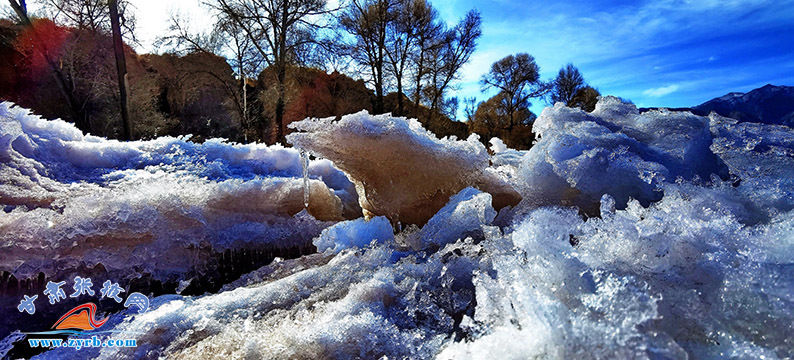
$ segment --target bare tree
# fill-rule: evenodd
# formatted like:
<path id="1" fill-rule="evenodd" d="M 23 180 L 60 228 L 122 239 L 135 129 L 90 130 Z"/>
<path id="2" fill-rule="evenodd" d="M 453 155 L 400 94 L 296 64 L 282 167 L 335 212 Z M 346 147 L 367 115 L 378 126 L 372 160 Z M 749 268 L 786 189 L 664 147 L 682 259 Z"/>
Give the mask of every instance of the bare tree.
<path id="1" fill-rule="evenodd" d="M 354 37 L 354 42 L 349 45 L 349 53 L 355 62 L 363 67 L 368 82 L 375 90 L 373 108 L 376 113 L 384 112 L 384 90 L 392 84 L 396 86 L 397 100 L 396 114 L 405 114 L 405 90 L 406 78 L 412 76 L 414 91 L 414 115 L 418 115 L 422 99 L 429 101 L 429 111 L 425 120 L 430 123 L 435 113 L 451 113 L 458 105 L 457 101 L 443 97 L 456 79 L 462 66 L 468 61 L 476 46 L 476 41 L 479 37 L 481 20 L 478 12 L 471 10 L 460 23 L 448 30 L 439 19 L 437 11 L 425 0 L 354 0 L 343 15 L 340 22 L 341 28 Z"/>
<path id="2" fill-rule="evenodd" d="M 46 0 L 43 5 L 50 14 L 53 20 L 61 24 L 95 33 L 103 33 L 108 34 L 112 33 L 112 23 L 109 0 Z M 116 0 L 116 7 L 121 31 L 126 41 L 136 42 L 134 32 L 136 21 L 131 5 L 128 0 Z"/>
<path id="3" fill-rule="evenodd" d="M 560 70 L 557 77 L 552 81 L 553 88 L 551 91 L 551 103 L 562 102 L 568 106 L 572 106 L 572 100 L 577 92 L 586 85 L 584 78 L 577 68 L 573 64 L 568 64 Z"/>
<path id="4" fill-rule="evenodd" d="M 52 73 L 59 90 L 67 103 L 72 119 L 79 128 L 85 131 L 90 131 L 90 125 L 78 102 L 74 97 L 72 84 L 67 78 L 51 55 L 46 42 L 41 39 L 36 39 L 36 46 L 34 50 L 38 52 L 45 60 Z M 34 37 L 37 36 L 34 26 L 28 15 L 26 0 L 9 0 L 9 4 L 14 11 L 22 25 L 31 30 Z"/>
<path id="5" fill-rule="evenodd" d="M 387 43 L 388 32 L 394 15 L 392 9 L 397 4 L 392 0 L 353 0 L 340 18 L 341 27 L 355 37 L 355 42 L 348 46 L 349 53 L 356 62 L 364 66 L 369 75 L 369 81 L 375 89 L 375 98 L 373 109 L 375 113 L 382 113 L 384 109 L 384 101 L 385 73 L 388 60 Z"/>
<path id="6" fill-rule="evenodd" d="M 251 123 L 249 108 L 248 80 L 256 76 L 262 69 L 264 61 L 261 55 L 254 47 L 251 40 L 237 22 L 227 17 L 219 17 L 212 30 L 204 33 L 192 31 L 187 24 L 188 20 L 177 14 L 172 14 L 170 18 L 169 33 L 156 41 L 156 47 L 167 47 L 170 51 L 181 54 L 198 53 L 205 53 L 223 56 L 237 75 L 239 81 L 237 85 L 231 86 L 225 78 L 211 71 L 203 70 L 202 72 L 221 82 L 234 104 L 235 110 L 238 114 L 243 130 L 243 141 L 248 141 L 248 133 Z"/>
<path id="7" fill-rule="evenodd" d="M 481 78 L 483 91 L 493 87 L 500 91 L 499 100 L 501 107 L 500 111 L 508 118 L 508 130 L 520 123 L 520 117 L 516 116 L 519 110 L 530 106 L 529 99 L 545 95 L 550 90 L 550 84 L 540 81 L 539 74 L 539 67 L 531 55 L 524 53 L 510 55 L 492 64 L 491 70 Z"/>
<path id="8" fill-rule="evenodd" d="M 127 94 L 128 90 L 127 81 L 127 70 L 120 24 L 120 19 L 118 9 L 118 5 L 116 0 L 108 0 L 109 13 L 111 25 L 113 44 L 117 70 L 120 99 L 120 105 L 122 124 L 122 129 L 123 139 L 128 141 L 133 138 L 132 127 L 129 119 Z"/>
<path id="9" fill-rule="evenodd" d="M 427 39 L 430 32 L 427 28 L 432 28 L 437 18 L 435 11 L 426 0 L 399 0 L 393 8 L 392 23 L 387 27 L 386 52 L 388 59 L 389 70 L 396 84 L 397 98 L 397 115 L 404 115 L 405 80 L 415 53 L 422 53 L 422 41 Z"/>
<path id="10" fill-rule="evenodd" d="M 430 102 L 430 111 L 428 118 L 432 119 L 434 112 L 443 109 L 445 92 L 449 89 L 452 82 L 458 78 L 460 69 L 468 62 L 476 47 L 476 42 L 481 34 L 481 16 L 476 10 L 470 10 L 460 23 L 448 31 L 441 37 L 435 40 L 440 42 L 428 51 L 427 68 L 429 79 L 429 84 L 427 91 Z"/>
<path id="11" fill-rule="evenodd" d="M 20 21 L 21 22 L 26 25 L 30 25 L 31 22 L 28 16 L 26 0 L 9 0 L 9 4 Z"/>
<path id="12" fill-rule="evenodd" d="M 463 99 L 464 107 L 464 113 L 466 117 L 466 121 L 470 123 L 473 121 L 477 108 L 477 101 L 476 97 L 467 97 Z"/>
<path id="13" fill-rule="evenodd" d="M 421 103 L 423 95 L 423 81 L 428 72 L 427 69 L 427 54 L 444 45 L 438 39 L 443 37 L 444 31 L 444 27 L 439 18 L 438 12 L 425 0 L 417 0 L 412 7 L 413 16 L 416 20 L 416 47 L 411 58 L 413 62 L 414 82 L 414 113 L 418 113 Z"/>
<path id="14" fill-rule="evenodd" d="M 168 52 L 182 55 L 199 52 L 214 53 L 218 51 L 219 41 L 214 37 L 217 35 L 216 31 L 206 32 L 197 32 L 189 27 L 189 19 L 184 17 L 178 13 L 171 13 L 169 19 L 168 32 L 163 36 L 159 37 L 154 43 L 154 47 L 159 50 L 164 48 Z M 216 22 L 215 29 L 219 26 Z"/>
<path id="15" fill-rule="evenodd" d="M 285 129 L 284 118 L 286 83 L 286 72 L 289 65 L 303 63 L 300 57 L 303 48 L 316 41 L 317 31 L 325 27 L 318 19 L 334 10 L 326 8 L 326 0 L 213 0 L 211 6 L 218 11 L 221 16 L 227 18 L 239 27 L 249 40 L 251 45 L 274 71 L 277 82 L 277 100 L 275 110 L 276 136 L 278 141 L 284 142 Z"/>
<path id="16" fill-rule="evenodd" d="M 248 142 L 248 132 L 251 123 L 249 115 L 248 88 L 248 79 L 261 71 L 264 60 L 254 48 L 251 41 L 240 28 L 238 23 L 227 18 L 222 18 L 218 23 L 213 33 L 217 34 L 212 38 L 219 39 L 226 39 L 222 43 L 224 48 L 220 53 L 227 53 L 231 54 L 231 60 L 232 68 L 236 70 L 239 80 L 239 95 L 232 91 L 232 96 L 239 114 L 242 127 L 244 141 Z"/>

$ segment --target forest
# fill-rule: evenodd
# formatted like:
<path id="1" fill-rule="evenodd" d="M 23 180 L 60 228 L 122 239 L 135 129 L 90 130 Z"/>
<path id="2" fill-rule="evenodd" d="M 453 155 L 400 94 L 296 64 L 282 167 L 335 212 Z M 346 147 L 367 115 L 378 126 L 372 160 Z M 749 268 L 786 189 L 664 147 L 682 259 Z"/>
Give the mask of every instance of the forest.
<path id="1" fill-rule="evenodd" d="M 12 10 L 0 22 L 0 97 L 30 109 L 47 118 L 60 118 L 75 123 L 83 132 L 110 138 L 149 139 L 167 135 L 192 135 L 193 142 L 220 137 L 240 142 L 283 143 L 290 123 L 308 118 L 337 117 L 362 110 L 415 118 L 439 137 L 454 136 L 462 139 L 475 132 L 484 143 L 498 136 L 510 147 L 527 150 L 535 139 L 530 128 L 537 115 L 529 111 L 532 100 L 552 104 L 558 102 L 592 111 L 599 95 L 573 64 L 564 65 L 556 78 L 543 80 L 534 58 L 526 53 L 509 54 L 495 63 L 481 81 L 483 90 L 496 90 L 496 95 L 481 101 L 473 97 L 457 98 L 454 94 L 462 69 L 476 50 L 481 33 L 481 17 L 475 9 L 451 26 L 427 0 L 355 0 L 332 7 L 325 0 L 274 1 L 268 0 L 212 0 L 205 3 L 217 20 L 211 31 L 191 32 L 190 19 L 171 13 L 169 31 L 156 41 L 161 54 L 140 54 L 134 51 L 136 22 L 127 0 L 117 2 L 123 70 L 114 54 L 112 15 L 104 0 L 46 0 L 39 15 L 28 14 L 25 0 L 10 0 Z M 129 135 L 125 132 L 125 116 L 130 127 Z"/>

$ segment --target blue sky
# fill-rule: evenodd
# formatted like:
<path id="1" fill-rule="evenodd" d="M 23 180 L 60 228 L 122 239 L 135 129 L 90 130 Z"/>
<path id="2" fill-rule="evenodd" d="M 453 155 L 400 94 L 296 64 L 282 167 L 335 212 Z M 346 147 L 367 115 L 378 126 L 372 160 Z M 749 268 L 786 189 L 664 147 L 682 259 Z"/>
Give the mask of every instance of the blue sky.
<path id="1" fill-rule="evenodd" d="M 497 1 L 455 0 L 433 2 L 447 22 L 455 22 L 471 8 L 479 9 L 483 19 L 483 33 L 471 62 L 464 69 L 458 97 L 475 96 L 482 101 L 493 93 L 481 94 L 478 81 L 494 61 L 512 53 L 527 52 L 535 57 L 544 79 L 553 78 L 562 66 L 570 62 L 579 68 L 588 82 L 602 93 L 628 98 L 640 106 L 664 106 L 669 107 L 692 106 L 733 91 L 747 91 L 765 84 L 794 85 L 794 1 L 712 0 L 606 1 L 602 0 L 550 1 L 501 0 Z M 536 100 L 531 108 L 538 114 L 545 105 Z"/>

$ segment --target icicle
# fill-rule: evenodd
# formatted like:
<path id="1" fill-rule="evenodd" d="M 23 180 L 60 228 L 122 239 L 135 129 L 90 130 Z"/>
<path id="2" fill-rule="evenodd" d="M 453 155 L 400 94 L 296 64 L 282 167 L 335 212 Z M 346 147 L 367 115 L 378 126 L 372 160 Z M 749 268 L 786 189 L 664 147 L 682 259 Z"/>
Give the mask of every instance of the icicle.
<path id="1" fill-rule="evenodd" d="M 309 184 L 308 170 L 309 166 L 309 157 L 307 152 L 301 149 L 301 161 L 303 168 L 303 188 L 304 204 L 305 208 L 308 208 L 309 202 L 309 197 L 310 193 Z"/>

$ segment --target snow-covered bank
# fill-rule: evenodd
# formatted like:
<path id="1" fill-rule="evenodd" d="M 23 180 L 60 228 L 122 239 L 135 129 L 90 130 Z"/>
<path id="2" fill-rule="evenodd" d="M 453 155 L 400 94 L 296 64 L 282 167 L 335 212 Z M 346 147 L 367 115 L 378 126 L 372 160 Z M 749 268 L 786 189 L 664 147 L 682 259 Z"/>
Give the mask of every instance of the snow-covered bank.
<path id="1" fill-rule="evenodd" d="M 700 117 L 686 113 L 651 111 L 641 114 L 631 105 L 606 97 L 591 114 L 557 105 L 544 111 L 534 125 L 540 137 L 536 146 L 525 153 L 503 148 L 495 141 L 492 156 L 474 138 L 464 141 L 435 139 L 411 120 L 358 113 L 339 120 L 306 120 L 289 139 L 305 150 L 328 157 L 356 183 L 365 210 L 409 225 L 392 235 L 385 217 L 337 222 L 312 236 L 321 253 L 267 265 L 224 287 L 222 292 L 198 297 L 171 295 L 154 298 L 151 311 L 142 315 L 114 314 L 109 323 L 118 338 L 135 337 L 138 348 L 60 349 L 42 354 L 41 358 L 85 357 L 202 358 L 460 358 L 785 358 L 794 356 L 794 210 L 794 131 L 787 127 L 735 122 L 718 116 Z M 252 181 L 268 182 L 275 176 L 229 176 L 204 180 L 237 191 Z M 507 188 L 523 199 L 515 206 L 498 205 L 497 196 Z M 237 228 L 209 228 L 242 241 L 250 234 Z M 17 208 L 0 216 L 2 221 L 19 212 L 52 211 L 53 205 L 41 209 Z M 124 178 L 78 184 L 111 188 Z M 230 202 L 227 211 L 262 206 Z M 193 203 L 193 211 L 205 213 L 208 203 Z M 191 171 L 176 167 L 174 172 L 191 178 Z M 257 215 L 250 209 L 232 219 Z M 330 189 L 341 188 L 323 176 Z"/>
<path id="2" fill-rule="evenodd" d="M 272 249 L 311 246 L 311 239 L 333 221 L 360 216 L 353 184 L 327 161 L 314 161 L 310 163 L 309 200 L 308 213 L 304 212 L 303 170 L 299 151 L 278 146 L 228 144 L 220 140 L 210 140 L 202 144 L 169 137 L 127 143 L 84 135 L 67 122 L 44 120 L 8 103 L 1 103 L 0 109 L 0 204 L 4 210 L 0 215 L 0 269 L 22 279 L 43 273 L 48 277 L 66 277 L 73 269 L 101 265 L 116 278 L 130 278 L 146 273 L 157 279 L 185 280 L 185 274 L 212 270 L 208 263 L 214 255 L 229 249 Z"/>

